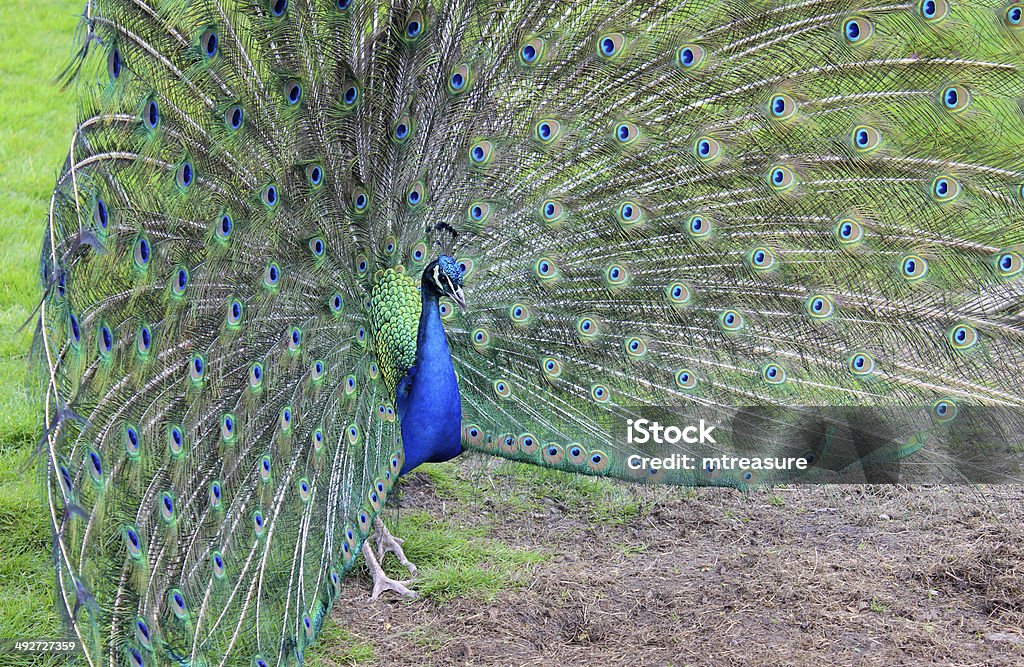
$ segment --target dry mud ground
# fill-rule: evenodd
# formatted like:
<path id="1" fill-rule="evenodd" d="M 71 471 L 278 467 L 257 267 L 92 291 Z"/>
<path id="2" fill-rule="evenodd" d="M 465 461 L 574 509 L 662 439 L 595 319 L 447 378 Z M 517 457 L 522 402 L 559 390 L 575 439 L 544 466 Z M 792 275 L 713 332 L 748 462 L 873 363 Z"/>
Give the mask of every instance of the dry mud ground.
<path id="1" fill-rule="evenodd" d="M 770 489 L 746 495 L 729 490 L 652 489 L 624 485 L 612 491 L 636 500 L 636 514 L 623 524 L 598 518 L 585 503 L 572 506 L 557 498 L 544 498 L 520 478 L 492 475 L 486 465 L 472 461 L 450 467 L 457 482 L 483 491 L 471 504 L 451 499 L 450 487 L 440 497 L 432 476 L 414 474 L 399 500 L 400 512 L 426 510 L 436 522 L 455 528 L 482 528 L 489 540 L 546 554 L 541 562 L 524 566 L 518 582 L 491 595 L 405 601 L 392 598 L 367 605 L 369 581 L 365 571 L 349 578 L 335 617 L 353 641 L 363 644 L 365 665 L 423 665 L 1024 665 L 1024 486 L 906 487 L 860 486 Z M 320 658 L 323 664 L 350 662 L 343 646 L 328 646 Z"/>

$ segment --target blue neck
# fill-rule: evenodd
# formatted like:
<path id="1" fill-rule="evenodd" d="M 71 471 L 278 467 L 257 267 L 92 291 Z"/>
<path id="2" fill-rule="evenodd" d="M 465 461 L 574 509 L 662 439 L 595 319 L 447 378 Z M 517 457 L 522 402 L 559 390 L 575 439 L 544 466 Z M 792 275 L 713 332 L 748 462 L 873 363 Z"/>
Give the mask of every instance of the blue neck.
<path id="1" fill-rule="evenodd" d="M 396 392 L 396 401 L 405 455 L 405 461 L 400 474 L 405 474 L 424 462 L 448 461 L 461 453 L 461 404 L 457 382 L 440 314 L 437 294 L 425 285 L 421 289 L 421 312 L 417 335 L 416 364 L 400 382 Z"/>

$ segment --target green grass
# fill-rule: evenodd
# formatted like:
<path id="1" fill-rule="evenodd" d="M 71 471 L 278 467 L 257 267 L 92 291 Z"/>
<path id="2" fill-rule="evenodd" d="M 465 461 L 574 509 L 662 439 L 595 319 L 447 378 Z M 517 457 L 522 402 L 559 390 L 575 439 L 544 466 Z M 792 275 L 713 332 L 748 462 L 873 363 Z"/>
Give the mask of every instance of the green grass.
<path id="1" fill-rule="evenodd" d="M 62 94 L 52 81 L 68 61 L 72 51 L 72 39 L 84 4 L 79 0 L 18 0 L 0 5 L 0 127 L 0 263 L 4 271 L 0 286 L 0 458 L 0 593 L 0 637 L 61 636 L 61 631 L 54 605 L 54 577 L 50 557 L 49 529 L 34 469 L 26 467 L 38 433 L 38 404 L 29 388 L 35 386 L 26 355 L 31 343 L 32 327 L 16 332 L 30 316 L 40 295 L 37 263 L 52 184 L 64 159 L 76 116 L 74 96 Z M 42 662 L 3 656 L 3 664 L 46 664 Z"/>

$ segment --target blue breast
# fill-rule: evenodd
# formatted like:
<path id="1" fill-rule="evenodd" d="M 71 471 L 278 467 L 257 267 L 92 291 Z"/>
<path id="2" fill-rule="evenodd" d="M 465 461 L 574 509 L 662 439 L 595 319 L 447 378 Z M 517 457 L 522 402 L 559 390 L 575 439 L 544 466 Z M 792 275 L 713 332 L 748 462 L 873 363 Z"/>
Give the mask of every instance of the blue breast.
<path id="1" fill-rule="evenodd" d="M 440 462 L 449 460 L 461 454 L 461 404 L 457 381 L 439 311 L 437 296 L 424 288 L 421 299 L 422 307 L 417 336 L 416 364 L 401 380 L 396 391 L 396 402 L 406 460 L 399 474 L 403 475 L 425 462 Z"/>

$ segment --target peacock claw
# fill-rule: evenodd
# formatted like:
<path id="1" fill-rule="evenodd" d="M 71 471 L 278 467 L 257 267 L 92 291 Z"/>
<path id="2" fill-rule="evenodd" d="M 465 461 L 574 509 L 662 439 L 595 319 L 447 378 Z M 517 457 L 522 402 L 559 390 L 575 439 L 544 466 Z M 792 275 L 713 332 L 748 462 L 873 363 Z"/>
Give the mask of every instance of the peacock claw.
<path id="1" fill-rule="evenodd" d="M 384 591 L 392 591 L 398 593 L 401 597 L 419 598 L 418 593 L 406 587 L 411 581 L 396 581 L 386 576 L 376 558 L 368 542 L 364 542 L 362 546 L 362 553 L 374 582 L 372 593 L 369 602 L 374 602 Z"/>
<path id="2" fill-rule="evenodd" d="M 378 560 L 382 561 L 387 552 L 391 552 L 395 554 L 398 559 L 400 564 L 404 566 L 409 570 L 410 574 L 415 574 L 417 570 L 416 565 L 409 561 L 405 554 L 401 546 L 405 540 L 401 538 L 394 537 L 388 530 L 382 520 L 377 516 L 374 521 L 374 539 L 377 545 L 377 549 L 376 553 Z"/>

